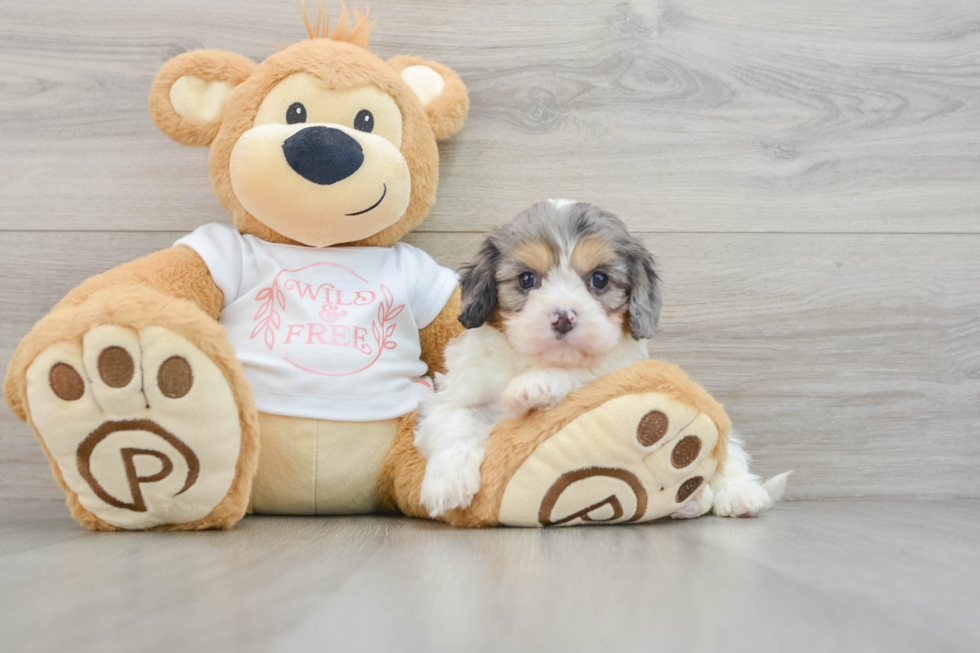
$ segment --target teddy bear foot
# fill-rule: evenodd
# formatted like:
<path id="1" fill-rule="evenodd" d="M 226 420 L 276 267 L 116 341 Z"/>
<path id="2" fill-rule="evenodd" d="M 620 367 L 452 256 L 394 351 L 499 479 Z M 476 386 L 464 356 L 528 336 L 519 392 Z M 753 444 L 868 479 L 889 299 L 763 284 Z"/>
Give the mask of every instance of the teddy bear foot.
<path id="1" fill-rule="evenodd" d="M 248 492 L 241 493 L 240 507 L 225 501 L 237 478 L 236 468 L 242 448 L 243 429 L 235 396 L 220 368 L 202 351 L 177 333 L 155 325 L 138 330 L 117 325 L 100 325 L 86 331 L 81 339 L 56 342 L 41 352 L 26 371 L 27 399 L 32 422 L 68 493 L 74 516 L 84 525 L 101 530 L 167 528 L 228 528 L 243 515 Z"/>
<path id="2" fill-rule="evenodd" d="M 534 527 L 605 523 L 646 522 L 682 511 L 680 516 L 694 516 L 695 510 L 683 512 L 687 504 L 703 494 L 698 492 L 712 476 L 718 463 L 713 454 L 720 433 L 714 421 L 691 405 L 659 392 L 650 392 L 614 398 L 577 417 L 541 444 L 516 472 L 508 483 L 500 505 L 499 522 L 504 525 Z"/>

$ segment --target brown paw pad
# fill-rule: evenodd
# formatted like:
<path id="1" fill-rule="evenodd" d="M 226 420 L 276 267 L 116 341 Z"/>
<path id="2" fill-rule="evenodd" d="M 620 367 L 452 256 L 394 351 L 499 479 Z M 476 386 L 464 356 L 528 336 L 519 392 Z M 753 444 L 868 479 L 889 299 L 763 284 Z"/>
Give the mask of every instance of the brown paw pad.
<path id="1" fill-rule="evenodd" d="M 49 373 L 49 385 L 56 396 L 65 401 L 76 401 L 84 395 L 85 388 L 85 384 L 79 373 L 71 366 L 63 362 L 59 362 L 52 366 Z"/>
<path id="2" fill-rule="evenodd" d="M 180 356 L 172 356 L 162 363 L 157 374 L 157 382 L 162 394 L 169 398 L 175 399 L 185 396 L 193 386 L 193 371 L 187 360 Z"/>
<path id="3" fill-rule="evenodd" d="M 685 481 L 679 488 L 676 495 L 676 503 L 682 503 L 688 499 L 701 485 L 704 479 L 700 476 L 695 476 Z"/>
<path id="4" fill-rule="evenodd" d="M 670 423 L 666 414 L 659 410 L 654 410 L 645 414 L 641 419 L 637 427 L 637 439 L 640 444 L 646 447 L 651 446 L 661 440 L 668 431 Z"/>
<path id="5" fill-rule="evenodd" d="M 701 450 L 702 444 L 699 437 L 692 435 L 688 435 L 679 440 L 672 451 L 671 458 L 671 463 L 675 468 L 681 469 L 688 466 L 696 460 Z"/>
<path id="6" fill-rule="evenodd" d="M 125 348 L 117 346 L 110 346 L 101 351 L 98 357 L 98 368 L 99 376 L 106 385 L 113 388 L 122 388 L 128 385 L 134 376 L 135 365 L 132 357 Z"/>

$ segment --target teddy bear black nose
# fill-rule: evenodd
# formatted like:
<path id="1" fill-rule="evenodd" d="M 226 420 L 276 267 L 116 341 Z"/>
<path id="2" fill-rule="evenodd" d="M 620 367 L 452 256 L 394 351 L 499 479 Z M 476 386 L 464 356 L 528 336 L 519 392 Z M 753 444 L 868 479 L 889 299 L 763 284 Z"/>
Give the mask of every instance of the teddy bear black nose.
<path id="1" fill-rule="evenodd" d="M 356 140 L 339 129 L 322 126 L 313 126 L 303 129 L 285 140 L 282 147 L 287 161 L 292 169 L 307 180 L 320 185 L 329 185 L 345 179 L 355 173 L 363 163 L 364 157 L 362 148 Z"/>

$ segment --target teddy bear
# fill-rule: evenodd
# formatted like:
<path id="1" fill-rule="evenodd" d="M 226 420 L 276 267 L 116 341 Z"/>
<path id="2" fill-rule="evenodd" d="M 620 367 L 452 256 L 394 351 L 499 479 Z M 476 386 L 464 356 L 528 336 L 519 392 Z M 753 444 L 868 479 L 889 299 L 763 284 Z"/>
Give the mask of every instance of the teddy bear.
<path id="1" fill-rule="evenodd" d="M 205 225 L 168 248 L 88 279 L 62 299 L 22 340 L 8 368 L 4 394 L 13 411 L 32 426 L 75 520 L 94 530 L 176 530 L 231 529 L 246 513 L 299 515 L 354 514 L 390 511 L 426 518 L 418 497 L 426 463 L 413 444 L 416 410 L 444 366 L 444 346 L 461 332 L 458 276 L 400 238 L 422 222 L 436 199 L 440 141 L 461 129 L 470 105 L 463 81 L 447 66 L 408 55 L 383 60 L 367 49 L 371 23 L 356 11 L 352 28 L 345 10 L 334 30 L 322 16 L 306 24 L 311 37 L 255 63 L 244 56 L 210 49 L 179 54 L 162 67 L 149 92 L 154 123 L 176 143 L 208 148 L 212 188 L 234 223 Z M 542 526 L 650 521 L 670 514 L 692 500 L 723 462 L 731 424 L 719 403 L 674 365 L 646 360 L 595 381 L 551 410 L 506 420 L 494 429 L 481 470 L 481 489 L 468 507 L 439 517 L 456 526 Z"/>

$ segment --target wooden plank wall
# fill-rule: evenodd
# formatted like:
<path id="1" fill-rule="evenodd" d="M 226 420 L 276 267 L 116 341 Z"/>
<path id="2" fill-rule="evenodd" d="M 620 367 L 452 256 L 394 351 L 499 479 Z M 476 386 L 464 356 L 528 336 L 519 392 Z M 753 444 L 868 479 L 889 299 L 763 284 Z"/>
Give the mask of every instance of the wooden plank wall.
<path id="1" fill-rule="evenodd" d="M 452 267 L 468 258 L 483 232 L 539 198 L 565 196 L 591 201 L 620 214 L 657 254 L 668 286 L 661 333 L 653 343 L 654 356 L 677 362 L 725 403 L 765 474 L 796 468 L 789 497 L 798 499 L 873 496 L 977 497 L 980 417 L 980 5 L 975 1 L 728 0 L 724 2 L 615 0 L 460 2 L 448 0 L 372 1 L 373 50 L 383 57 L 410 52 L 456 68 L 471 89 L 472 110 L 465 130 L 443 145 L 440 198 L 424 225 L 409 239 Z M 21 336 L 68 290 L 87 276 L 163 247 L 202 223 L 228 220 L 210 191 L 205 151 L 178 147 L 157 131 L 148 116 L 146 96 L 155 71 L 170 57 L 198 46 L 238 51 L 259 60 L 306 35 L 295 3 L 287 0 L 45 1 L 0 0 L 0 362 L 5 366 Z M 0 497 L 58 497 L 34 436 L 4 408 L 0 413 Z"/>

